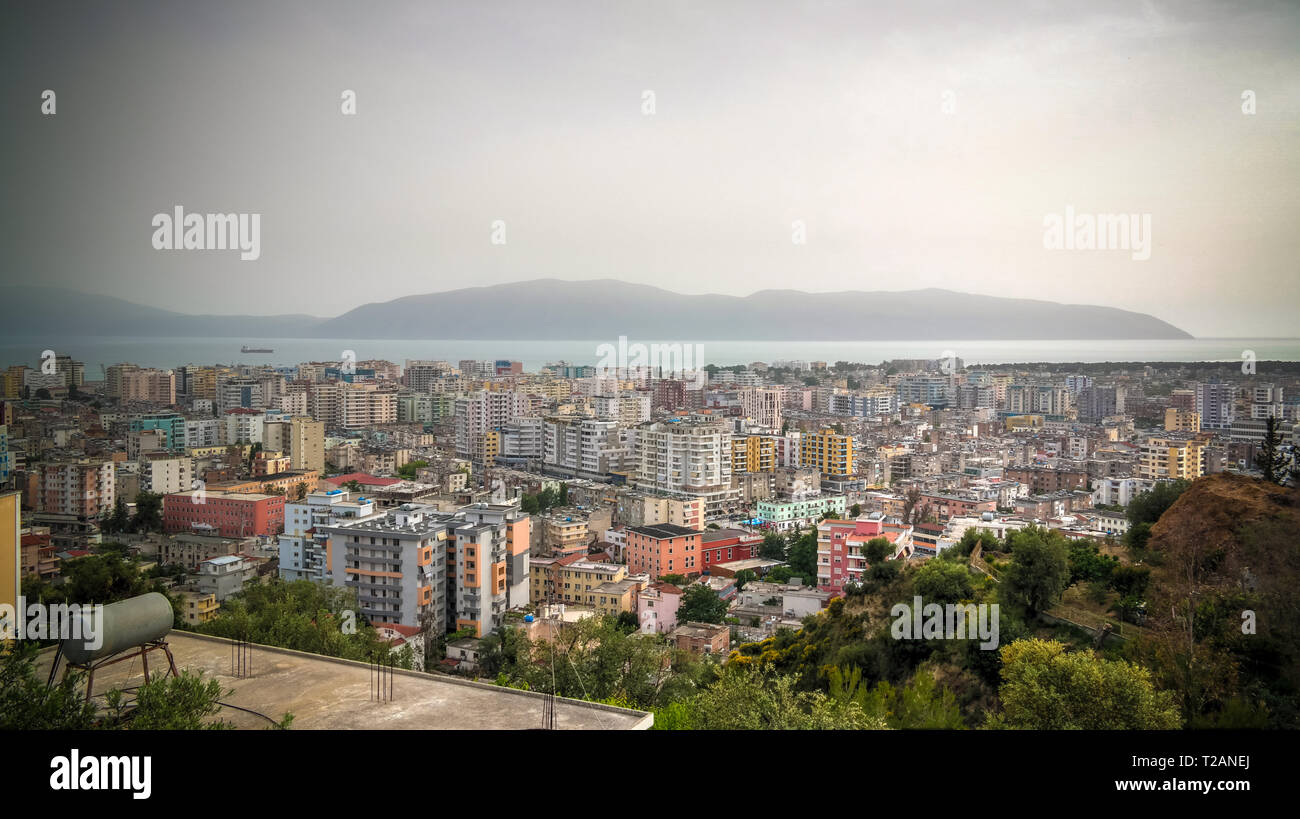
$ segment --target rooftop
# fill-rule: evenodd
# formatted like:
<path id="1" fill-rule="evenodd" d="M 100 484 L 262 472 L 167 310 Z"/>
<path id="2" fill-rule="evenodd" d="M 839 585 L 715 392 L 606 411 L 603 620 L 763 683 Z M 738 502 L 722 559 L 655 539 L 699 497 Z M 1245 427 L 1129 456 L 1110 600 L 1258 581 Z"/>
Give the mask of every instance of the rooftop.
<path id="1" fill-rule="evenodd" d="M 252 647 L 251 675 L 240 679 L 231 675 L 231 642 L 225 639 L 174 631 L 167 638 L 179 669 L 203 672 L 230 692 L 221 702 L 257 713 L 223 708 L 217 717 L 245 729 L 265 729 L 269 724 L 259 713 L 277 722 L 287 712 L 294 714 L 293 729 L 541 729 L 544 695 L 433 674 L 394 669 L 390 703 L 371 700 L 372 673 L 368 664 L 259 645 Z M 558 729 L 648 729 L 654 719 L 649 713 L 556 697 L 555 721 Z M 95 691 L 101 693 L 114 686 L 134 686 L 141 683 L 140 663 L 127 661 L 102 668 L 96 674 Z M 41 656 L 46 674 L 53 649 Z M 152 668 L 166 667 L 165 661 L 158 657 Z"/>
<path id="2" fill-rule="evenodd" d="M 697 530 L 669 523 L 662 523 L 653 525 L 634 527 L 629 528 L 629 531 L 643 535 L 660 539 L 676 537 L 687 535 L 700 534 Z"/>

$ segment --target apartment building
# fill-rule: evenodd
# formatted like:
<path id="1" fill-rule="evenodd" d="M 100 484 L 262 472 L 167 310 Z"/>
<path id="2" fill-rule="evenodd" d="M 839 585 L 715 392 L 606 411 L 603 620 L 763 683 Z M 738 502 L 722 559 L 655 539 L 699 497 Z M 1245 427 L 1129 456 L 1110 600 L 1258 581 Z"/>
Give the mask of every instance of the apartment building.
<path id="1" fill-rule="evenodd" d="M 93 518 L 110 513 L 116 500 L 115 464 L 112 460 L 78 459 L 38 464 L 39 487 L 37 511 L 46 513 L 76 516 L 82 518 Z"/>
<path id="2" fill-rule="evenodd" d="M 396 423 L 397 417 L 397 390 L 388 385 L 370 382 L 341 384 L 340 401 L 340 426 L 345 429 L 362 429 L 384 424 Z"/>
<path id="3" fill-rule="evenodd" d="M 1006 388 L 1005 408 L 1009 412 L 1017 415 L 1022 414 L 1064 415 L 1071 407 L 1071 394 L 1067 387 L 1048 384 L 1008 384 Z"/>
<path id="4" fill-rule="evenodd" d="M 845 495 L 826 494 L 792 500 L 771 499 L 759 501 L 755 507 L 755 517 L 761 520 L 763 527 L 781 532 L 801 529 L 819 521 L 828 511 L 842 518 L 847 510 Z"/>
<path id="5" fill-rule="evenodd" d="M 107 367 L 105 373 L 107 395 L 120 401 L 141 401 L 162 405 L 171 405 L 176 403 L 176 375 L 173 371 L 141 368 L 133 364 L 121 363 Z"/>
<path id="6" fill-rule="evenodd" d="M 627 546 L 626 550 L 628 571 L 634 574 L 647 573 L 652 578 L 657 578 L 670 574 L 681 574 L 685 576 L 700 575 L 704 569 L 701 559 L 702 532 L 671 524 L 659 524 L 650 526 L 628 527 L 627 531 Z"/>
<path id="7" fill-rule="evenodd" d="M 676 615 L 684 593 L 682 589 L 672 584 L 661 582 L 653 582 L 638 592 L 636 601 L 638 622 L 642 633 L 669 633 L 677 626 Z"/>
<path id="8" fill-rule="evenodd" d="M 142 456 L 138 463 L 139 486 L 141 491 L 164 495 L 195 489 L 194 478 L 194 460 L 188 456 L 179 456 L 168 453 L 151 453 Z"/>
<path id="9" fill-rule="evenodd" d="M 824 476 L 845 477 L 854 474 L 854 449 L 852 436 L 837 433 L 829 429 L 822 429 L 814 433 L 805 433 L 801 436 L 799 466 L 815 468 Z"/>
<path id="10" fill-rule="evenodd" d="M 1190 433 L 1194 434 L 1201 432 L 1201 417 L 1199 413 L 1193 410 L 1170 407 L 1165 411 L 1164 422 L 1164 428 L 1166 432 Z"/>
<path id="11" fill-rule="evenodd" d="M 199 419 L 186 419 L 184 427 L 184 449 L 190 450 L 222 446 L 224 442 L 224 423 L 221 419 L 211 418 L 203 418 Z"/>
<path id="12" fill-rule="evenodd" d="M 652 495 L 634 490 L 621 490 L 617 496 L 614 517 L 617 522 L 626 526 L 648 526 L 666 523 L 700 531 L 705 525 L 705 502 L 703 498 L 668 497 L 663 495 Z"/>
<path id="13" fill-rule="evenodd" d="M 700 552 L 702 565 L 706 571 L 710 565 L 755 557 L 763 541 L 762 536 L 741 530 L 731 529 L 715 529 L 702 532 Z"/>
<path id="14" fill-rule="evenodd" d="M 1235 385 L 1215 381 L 1195 384 L 1195 410 L 1201 416 L 1201 429 L 1212 430 L 1225 430 L 1230 429 L 1235 416 L 1234 408 L 1236 393 Z"/>
<path id="15" fill-rule="evenodd" d="M 1093 482 L 1093 505 L 1119 506 L 1126 507 L 1135 496 L 1151 489 L 1154 483 L 1150 480 L 1133 477 L 1108 477 L 1098 479 Z"/>
<path id="16" fill-rule="evenodd" d="M 628 447 L 621 441 L 618 422 L 577 416 L 552 416 L 544 419 L 542 430 L 542 460 L 545 465 L 584 477 L 603 477 L 609 473 L 624 468 Z"/>
<path id="17" fill-rule="evenodd" d="M 558 602 L 587 605 L 598 608 L 598 589 L 605 587 L 606 605 L 609 606 L 609 597 L 616 585 L 627 579 L 628 571 L 626 565 L 586 559 L 585 555 L 569 555 L 562 557 L 537 559 L 533 572 L 530 600 L 535 606 Z"/>
<path id="18" fill-rule="evenodd" d="M 734 506 L 740 493 L 732 487 L 732 449 L 730 428 L 726 422 L 693 415 L 688 419 L 643 425 L 635 430 L 636 486 L 643 491 L 704 498 L 706 515 L 725 513 Z"/>
<path id="19" fill-rule="evenodd" d="M 625 390 L 613 396 L 594 395 L 590 401 L 597 418 L 608 421 L 615 421 L 621 426 L 632 426 L 649 421 L 651 416 L 652 395 L 649 391 Z"/>
<path id="20" fill-rule="evenodd" d="M 743 416 L 753 420 L 757 426 L 778 434 L 783 424 L 783 393 L 781 389 L 765 388 L 753 388 L 740 390 L 740 402 Z"/>
<path id="21" fill-rule="evenodd" d="M 268 416 L 263 410 L 248 408 L 231 408 L 223 411 L 221 419 L 224 426 L 223 444 L 264 444 L 264 427 Z"/>
<path id="22" fill-rule="evenodd" d="M 459 509 L 455 514 L 456 522 L 449 525 L 454 537 L 454 556 L 449 549 L 448 583 L 454 577 L 454 590 L 449 588 L 450 613 L 456 629 L 471 628 L 479 638 L 501 626 L 505 610 L 529 602 L 531 518 L 516 505 L 479 503 Z"/>
<path id="23" fill-rule="evenodd" d="M 846 583 L 860 583 L 868 565 L 862 550 L 866 543 L 877 538 L 885 538 L 896 551 L 909 549 L 912 544 L 912 526 L 887 522 L 882 514 L 874 513 L 868 517 L 855 520 L 829 520 L 817 525 L 817 588 L 835 595 L 841 594 Z"/>
<path id="24" fill-rule="evenodd" d="M 955 390 L 952 378 L 946 375 L 928 374 L 913 374 L 899 377 L 896 386 L 898 405 L 915 404 L 924 404 L 933 407 L 946 407 L 953 403 Z"/>
<path id="25" fill-rule="evenodd" d="M 777 444 L 775 438 L 768 436 L 749 435 L 732 438 L 732 467 L 733 475 L 737 473 L 773 473 L 777 466 Z"/>
<path id="26" fill-rule="evenodd" d="M 1121 386 L 1102 386 L 1092 385 L 1079 390 L 1076 400 L 1076 407 L 1079 420 L 1094 423 L 1111 416 L 1124 414 L 1126 406 L 1126 389 Z"/>
<path id="27" fill-rule="evenodd" d="M 265 421 L 262 434 L 264 450 L 284 452 L 289 458 L 289 470 L 315 470 L 322 473 L 325 468 L 324 439 L 325 426 L 323 422 L 315 420 L 310 417 L 300 415 L 285 419 Z"/>
<path id="28" fill-rule="evenodd" d="M 344 490 L 336 489 L 323 492 L 312 492 L 301 500 L 285 504 L 284 533 L 279 536 L 279 573 L 281 578 L 289 581 L 303 579 L 321 582 L 333 575 L 328 528 L 343 522 L 367 518 L 377 513 L 375 501 L 358 492 L 356 497 Z"/>
<path id="29" fill-rule="evenodd" d="M 140 432 L 158 430 L 166 435 L 165 447 L 178 452 L 184 450 L 186 445 L 186 420 L 183 415 L 175 412 L 158 412 L 134 416 L 130 419 L 128 428 L 129 432 Z"/>
<path id="30" fill-rule="evenodd" d="M 163 517 L 164 531 L 168 533 L 189 533 L 241 538 L 252 536 L 274 537 L 284 529 L 284 496 L 208 489 L 200 494 L 184 492 L 165 495 L 163 499 Z"/>
<path id="31" fill-rule="evenodd" d="M 263 409 L 269 405 L 265 401 L 262 384 L 258 379 L 234 377 L 225 377 L 218 379 L 215 398 L 218 411 L 223 412 L 233 409 Z"/>
<path id="32" fill-rule="evenodd" d="M 1137 473 L 1138 477 L 1154 480 L 1163 479 L 1194 479 L 1205 474 L 1204 451 L 1204 441 L 1196 439 L 1185 439 L 1153 436 L 1143 441 L 1141 445 Z"/>
<path id="33" fill-rule="evenodd" d="M 490 463 L 499 451 L 499 437 L 496 431 L 527 413 L 527 402 L 522 394 L 509 391 L 491 391 L 481 390 L 456 399 L 454 420 L 456 440 L 456 451 L 459 456 L 468 458 L 476 464 Z"/>
<path id="34" fill-rule="evenodd" d="M 332 568 L 329 574 L 335 584 L 355 590 L 361 614 L 373 624 L 399 624 L 429 627 L 433 634 L 446 632 L 447 610 L 448 533 L 450 517 L 438 514 L 434 507 L 406 504 L 380 515 L 319 527 L 318 531 L 327 536 Z"/>

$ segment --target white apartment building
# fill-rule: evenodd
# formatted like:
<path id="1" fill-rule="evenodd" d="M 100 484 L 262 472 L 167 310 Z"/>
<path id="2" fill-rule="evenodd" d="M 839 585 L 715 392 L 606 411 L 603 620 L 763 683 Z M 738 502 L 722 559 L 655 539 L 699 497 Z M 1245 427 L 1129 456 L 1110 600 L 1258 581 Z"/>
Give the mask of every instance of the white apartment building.
<path id="1" fill-rule="evenodd" d="M 577 416 L 553 416 L 545 419 L 542 431 L 543 463 L 586 476 L 603 476 L 612 471 L 624 468 L 628 449 L 621 439 L 618 422 Z"/>
<path id="2" fill-rule="evenodd" d="M 185 449 L 220 446 L 224 443 L 223 437 L 224 425 L 222 420 L 213 418 L 185 420 Z"/>
<path id="3" fill-rule="evenodd" d="M 340 426 L 346 429 L 360 429 L 382 424 L 390 424 L 397 422 L 397 392 L 391 388 L 370 382 L 362 383 L 345 383 L 341 383 L 341 411 Z"/>
<path id="4" fill-rule="evenodd" d="M 781 430 L 783 418 L 782 413 L 782 391 L 777 389 L 751 388 L 740 391 L 740 402 L 744 416 L 753 420 L 757 426 L 778 434 Z"/>
<path id="5" fill-rule="evenodd" d="M 288 581 L 303 579 L 322 582 L 334 574 L 328 556 L 328 535 L 323 529 L 346 521 L 364 519 L 376 514 L 376 503 L 359 492 L 355 498 L 345 490 L 331 490 L 327 492 L 311 492 L 301 501 L 285 504 L 284 533 L 279 536 L 279 576 Z"/>
<path id="6" fill-rule="evenodd" d="M 524 395 L 511 391 L 476 391 L 456 400 L 455 409 L 456 453 L 479 464 L 485 463 L 488 450 L 486 439 L 488 433 L 505 426 L 517 418 L 526 415 L 527 403 Z"/>
<path id="7" fill-rule="evenodd" d="M 194 460 L 187 456 L 178 456 L 168 453 L 143 454 L 138 463 L 139 485 L 141 491 L 164 495 L 194 490 Z"/>

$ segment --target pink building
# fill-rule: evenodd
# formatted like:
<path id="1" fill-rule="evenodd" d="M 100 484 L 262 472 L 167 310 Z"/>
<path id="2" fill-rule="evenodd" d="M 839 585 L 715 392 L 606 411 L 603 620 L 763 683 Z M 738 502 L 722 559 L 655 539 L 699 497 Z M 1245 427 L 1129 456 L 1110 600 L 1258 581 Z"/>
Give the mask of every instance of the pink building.
<path id="1" fill-rule="evenodd" d="M 677 625 L 676 615 L 683 593 L 682 589 L 672 584 L 657 582 L 639 592 L 637 598 L 637 613 L 641 633 L 670 633 Z"/>
<path id="2" fill-rule="evenodd" d="M 820 589 L 838 595 L 842 593 L 844 585 L 849 582 L 860 583 L 868 566 L 862 550 L 867 541 L 882 537 L 889 541 L 894 550 L 911 547 L 912 527 L 904 524 L 886 522 L 880 513 L 874 513 L 869 517 L 856 520 L 829 520 L 818 524 L 818 571 L 817 584 Z"/>

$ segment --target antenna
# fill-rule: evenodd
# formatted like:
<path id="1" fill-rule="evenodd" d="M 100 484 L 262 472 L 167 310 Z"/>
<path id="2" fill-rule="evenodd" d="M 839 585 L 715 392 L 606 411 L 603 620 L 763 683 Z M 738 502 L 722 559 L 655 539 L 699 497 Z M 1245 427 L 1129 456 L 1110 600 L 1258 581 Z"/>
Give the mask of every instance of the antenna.
<path id="1" fill-rule="evenodd" d="M 393 662 L 391 653 L 387 656 L 376 653 L 371 656 L 370 670 L 371 674 L 371 701 L 390 702 L 394 701 L 393 682 Z"/>
<path id="2" fill-rule="evenodd" d="M 232 640 L 231 646 L 232 650 L 232 676 L 242 679 L 252 676 L 252 644 L 245 633 L 243 637 Z"/>

